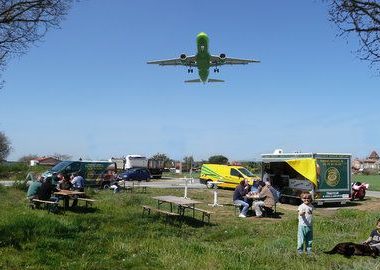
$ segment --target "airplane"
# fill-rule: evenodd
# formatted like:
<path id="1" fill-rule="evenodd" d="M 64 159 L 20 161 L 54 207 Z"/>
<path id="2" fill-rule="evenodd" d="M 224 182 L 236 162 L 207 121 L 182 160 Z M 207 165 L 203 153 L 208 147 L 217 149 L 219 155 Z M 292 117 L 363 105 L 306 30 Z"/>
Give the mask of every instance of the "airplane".
<path id="1" fill-rule="evenodd" d="M 257 60 L 245 59 L 232 58 L 226 57 L 226 54 L 222 53 L 219 55 L 210 55 L 208 48 L 209 39 L 207 33 L 202 32 L 197 35 L 196 41 L 197 45 L 197 54 L 195 55 L 187 56 L 186 54 L 182 53 L 179 58 L 173 59 L 162 60 L 152 61 L 147 62 L 147 64 L 157 64 L 161 66 L 177 65 L 188 66 L 188 73 L 193 73 L 193 68 L 196 67 L 198 68 L 199 79 L 190 80 L 186 80 L 185 83 L 212 82 L 224 82 L 224 80 L 214 79 L 208 78 L 209 74 L 209 68 L 214 66 L 214 73 L 219 73 L 219 66 L 226 65 L 226 64 L 233 65 L 244 65 L 250 63 L 261 63 Z"/>

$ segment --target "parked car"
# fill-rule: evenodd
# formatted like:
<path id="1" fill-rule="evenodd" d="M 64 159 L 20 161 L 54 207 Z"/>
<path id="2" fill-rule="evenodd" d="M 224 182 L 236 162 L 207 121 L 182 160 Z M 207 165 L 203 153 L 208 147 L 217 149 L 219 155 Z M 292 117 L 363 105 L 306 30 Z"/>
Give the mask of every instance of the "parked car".
<path id="1" fill-rule="evenodd" d="M 141 181 L 143 180 L 150 181 L 151 177 L 149 170 L 145 168 L 131 168 L 119 174 L 117 178 L 120 181 L 124 180 L 127 181 L 132 181 L 134 180 Z"/>

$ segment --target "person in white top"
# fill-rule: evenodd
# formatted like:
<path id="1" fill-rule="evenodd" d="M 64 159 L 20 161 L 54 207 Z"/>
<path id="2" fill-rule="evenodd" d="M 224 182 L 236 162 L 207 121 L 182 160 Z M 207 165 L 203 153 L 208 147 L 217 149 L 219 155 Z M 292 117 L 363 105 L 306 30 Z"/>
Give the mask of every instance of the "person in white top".
<path id="1" fill-rule="evenodd" d="M 312 195 L 308 192 L 303 192 L 301 195 L 301 199 L 303 202 L 298 208 L 298 229 L 297 246 L 297 250 L 298 254 L 302 254 L 304 251 L 304 246 L 305 246 L 307 254 L 311 256 L 312 243 L 313 239 L 312 220 L 313 207 L 311 203 L 312 203 Z"/>
<path id="2" fill-rule="evenodd" d="M 263 176 L 262 181 L 265 183 L 269 182 L 270 184 L 270 179 L 269 170 L 267 169 L 265 169 L 265 172 Z"/>

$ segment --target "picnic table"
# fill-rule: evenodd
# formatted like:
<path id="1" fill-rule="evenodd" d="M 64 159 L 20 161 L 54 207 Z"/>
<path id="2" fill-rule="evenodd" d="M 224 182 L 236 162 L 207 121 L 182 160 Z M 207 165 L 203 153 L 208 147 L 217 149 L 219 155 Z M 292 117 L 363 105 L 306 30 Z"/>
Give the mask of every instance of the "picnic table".
<path id="1" fill-rule="evenodd" d="M 193 217 L 195 217 L 195 204 L 199 204 L 203 203 L 199 201 L 186 198 L 169 195 L 170 196 L 161 196 L 151 197 L 156 200 L 157 200 L 157 208 L 159 209 L 161 204 L 165 203 L 169 203 L 170 205 L 170 212 L 173 212 L 173 205 L 177 205 L 178 213 L 182 216 L 184 216 L 184 212 L 186 208 L 189 208 L 193 210 Z"/>
<path id="2" fill-rule="evenodd" d="M 70 197 L 77 195 L 80 196 L 85 194 L 85 192 L 70 190 L 59 190 L 61 191 L 54 192 L 54 196 L 55 195 L 63 197 L 64 201 L 64 210 L 66 210 L 69 206 L 69 201 Z"/>

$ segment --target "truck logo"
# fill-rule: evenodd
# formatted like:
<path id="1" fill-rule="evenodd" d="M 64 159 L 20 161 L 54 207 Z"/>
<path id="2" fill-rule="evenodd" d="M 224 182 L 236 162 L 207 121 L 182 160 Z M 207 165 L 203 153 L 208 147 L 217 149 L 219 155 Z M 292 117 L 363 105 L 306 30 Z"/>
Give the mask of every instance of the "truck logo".
<path id="1" fill-rule="evenodd" d="M 340 174 L 338 170 L 334 167 L 330 167 L 326 172 L 326 178 L 325 176 L 326 182 L 329 186 L 334 187 L 340 182 Z"/>

